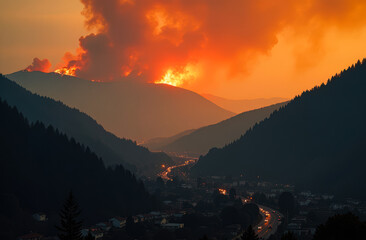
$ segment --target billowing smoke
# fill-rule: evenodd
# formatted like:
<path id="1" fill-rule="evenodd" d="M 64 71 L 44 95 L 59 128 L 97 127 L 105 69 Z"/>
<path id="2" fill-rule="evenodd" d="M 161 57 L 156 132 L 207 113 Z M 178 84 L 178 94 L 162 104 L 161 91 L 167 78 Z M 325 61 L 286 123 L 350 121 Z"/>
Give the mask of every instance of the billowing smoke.
<path id="1" fill-rule="evenodd" d="M 85 7 L 83 13 L 86 18 L 86 26 L 95 33 L 80 38 L 80 47 L 75 55 L 68 53 L 64 56 L 64 69 L 81 78 L 105 81 L 112 81 L 125 76 L 134 75 L 145 81 L 153 82 L 160 79 L 169 72 L 171 78 L 175 73 L 185 74 L 190 78 L 211 79 L 218 74 L 228 79 L 235 75 L 246 71 L 247 64 L 259 54 L 267 54 L 278 41 L 277 36 L 285 29 L 291 29 L 295 35 L 304 36 L 317 45 L 321 45 L 321 38 L 323 30 L 332 27 L 339 29 L 346 28 L 356 28 L 365 24 L 366 16 L 365 12 L 366 1 L 361 0 L 251 0 L 109 0 L 81 0 Z"/>
<path id="2" fill-rule="evenodd" d="M 40 60 L 39 58 L 34 58 L 32 64 L 28 66 L 25 70 L 28 71 L 37 71 L 48 72 L 50 70 L 51 66 L 51 64 L 49 60 L 47 59 Z"/>

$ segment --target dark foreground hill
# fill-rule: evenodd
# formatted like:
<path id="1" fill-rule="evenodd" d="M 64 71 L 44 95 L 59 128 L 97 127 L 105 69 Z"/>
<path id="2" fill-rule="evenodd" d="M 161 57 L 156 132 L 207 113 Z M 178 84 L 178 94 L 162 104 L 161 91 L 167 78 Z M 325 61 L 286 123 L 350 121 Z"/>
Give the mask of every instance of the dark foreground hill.
<path id="1" fill-rule="evenodd" d="M 286 104 L 287 102 L 280 103 L 270 106 L 246 112 L 237 115 L 233 117 L 215 124 L 200 128 L 184 135 L 177 138 L 172 138 L 162 141 L 162 145 L 157 145 L 156 142 L 148 143 L 145 145 L 154 150 L 163 150 L 169 152 L 175 152 L 193 154 L 198 155 L 207 153 L 212 147 L 222 147 L 232 142 L 237 139 L 256 123 L 260 122 L 270 115 L 273 111 L 278 109 Z M 170 142 L 167 140 L 173 140 Z"/>
<path id="2" fill-rule="evenodd" d="M 25 225 L 18 221 L 22 217 L 21 212 L 32 214 L 36 212 L 44 212 L 50 215 L 57 213 L 61 207 L 64 200 L 70 190 L 74 192 L 83 212 L 83 218 L 91 222 L 106 220 L 111 216 L 125 215 L 147 211 L 154 207 L 156 201 L 145 191 L 144 184 L 121 166 L 117 166 L 113 169 L 105 167 L 102 160 L 87 148 L 55 130 L 52 126 L 46 128 L 43 124 L 38 122 L 30 125 L 28 121 L 14 108 L 9 107 L 6 103 L 0 100 L 0 213 L 0 235 L 7 233 L 11 235 L 12 231 L 16 232 Z"/>
<path id="3" fill-rule="evenodd" d="M 246 134 L 231 144 L 221 149 L 211 149 L 207 155 L 201 158 L 192 170 L 195 175 L 214 175 L 237 174 L 244 174 L 249 177 L 260 176 L 264 179 L 279 182 L 296 184 L 297 187 L 355 197 L 366 198 L 366 194 L 364 190 L 366 179 L 365 169 L 366 163 L 366 60 L 355 65 L 336 75 L 326 84 L 305 92 L 291 101 L 284 107 L 273 113 L 270 117 L 246 132 Z"/>
<path id="4" fill-rule="evenodd" d="M 234 115 L 234 114 L 219 107 L 196 93 L 184 89 L 163 84 L 155 84 L 145 83 L 140 80 L 134 79 L 112 82 L 93 82 L 69 76 L 64 76 L 54 73 L 32 72 L 21 71 L 8 75 L 8 78 L 34 93 L 61 101 L 70 107 L 74 107 L 87 114 L 97 121 L 107 130 L 118 136 L 140 141 L 157 137 L 166 137 L 188 129 L 192 129 L 218 122 Z"/>
<path id="5" fill-rule="evenodd" d="M 15 106 L 28 119 L 32 122 L 40 121 L 46 125 L 51 125 L 70 136 L 76 139 L 76 141 L 90 147 L 93 152 L 102 157 L 106 165 L 121 164 L 130 169 L 136 170 L 141 173 L 150 173 L 162 164 L 170 165 L 172 161 L 165 153 L 153 153 L 141 146 L 136 145 L 136 143 L 127 139 L 122 139 L 107 131 L 92 118 L 76 109 L 72 109 L 60 102 L 57 102 L 52 99 L 33 94 L 22 87 L 0 75 L 0 98 L 7 101 L 8 105 Z"/>

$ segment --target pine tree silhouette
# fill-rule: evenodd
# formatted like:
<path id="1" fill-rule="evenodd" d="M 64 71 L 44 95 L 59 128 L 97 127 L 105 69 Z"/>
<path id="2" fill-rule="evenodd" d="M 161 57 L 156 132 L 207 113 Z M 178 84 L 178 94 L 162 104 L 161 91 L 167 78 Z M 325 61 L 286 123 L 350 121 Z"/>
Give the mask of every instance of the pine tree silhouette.
<path id="1" fill-rule="evenodd" d="M 82 240 L 81 230 L 82 226 L 82 221 L 78 220 L 79 217 L 81 212 L 77 203 L 71 191 L 70 191 L 69 195 L 64 204 L 63 207 L 60 212 L 61 223 L 60 226 L 56 226 L 56 227 L 59 231 L 58 237 L 62 240 Z"/>
<path id="2" fill-rule="evenodd" d="M 258 236 L 255 233 L 251 225 L 249 226 L 248 227 L 243 234 L 242 239 L 243 240 L 259 240 Z"/>

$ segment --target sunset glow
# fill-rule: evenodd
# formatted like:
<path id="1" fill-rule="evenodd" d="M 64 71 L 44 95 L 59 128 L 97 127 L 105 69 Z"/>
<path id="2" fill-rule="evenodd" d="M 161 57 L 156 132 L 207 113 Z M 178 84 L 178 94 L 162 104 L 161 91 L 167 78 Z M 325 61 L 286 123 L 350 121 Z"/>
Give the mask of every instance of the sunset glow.
<path id="1" fill-rule="evenodd" d="M 231 99 L 245 99 L 275 97 L 291 98 L 303 91 L 325 82 L 335 73 L 366 56 L 366 2 L 361 0 L 319 1 L 263 1 L 259 2 L 243 1 L 223 1 L 213 2 L 208 0 L 198 1 L 155 1 L 113 0 L 109 1 L 91 0 L 84 0 L 75 5 L 72 0 L 66 0 L 66 6 L 74 6 L 69 14 L 73 14 L 75 23 L 86 26 L 76 38 L 73 32 L 74 47 L 57 41 L 57 47 L 37 48 L 37 53 L 29 51 L 30 46 L 17 46 L 17 41 L 9 42 L 6 49 L 2 49 L 1 61 L 8 71 L 10 62 L 7 49 L 12 47 L 11 55 L 27 56 L 23 68 L 39 53 L 44 64 L 40 66 L 38 60 L 27 71 L 54 71 L 62 74 L 76 76 L 83 79 L 107 82 L 133 78 L 150 83 L 165 84 L 182 87 L 200 93 L 207 93 Z M 41 46 L 46 43 L 49 26 L 43 29 L 35 28 L 26 36 L 31 38 Z M 10 35 L 13 22 L 4 22 L 5 35 Z M 11 9 L 14 13 L 19 6 L 9 2 L 3 9 Z M 18 14 L 12 14 L 10 18 L 20 26 L 24 23 L 24 19 L 13 19 Z M 69 29 L 60 29 L 57 35 L 63 34 L 69 36 Z M 189 70 L 190 65 L 199 66 L 199 73 Z M 55 58 L 54 52 L 60 53 L 61 49 L 66 53 Z M 57 20 L 57 24 L 63 25 L 65 17 Z M 53 69 L 49 66 L 45 60 L 53 64 Z M 14 36 L 23 39 L 25 36 Z"/>

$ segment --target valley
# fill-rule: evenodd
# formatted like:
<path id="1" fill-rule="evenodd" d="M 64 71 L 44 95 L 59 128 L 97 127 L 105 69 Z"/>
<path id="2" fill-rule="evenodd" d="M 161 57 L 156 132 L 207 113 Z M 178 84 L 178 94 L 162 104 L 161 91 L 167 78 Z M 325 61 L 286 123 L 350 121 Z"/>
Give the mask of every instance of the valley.
<path id="1" fill-rule="evenodd" d="M 362 0 L 235 1 L 189 0 L 63 0 L 61 4 L 50 1 L 0 0 L 0 240 L 360 240 L 366 237 L 366 1 Z"/>

